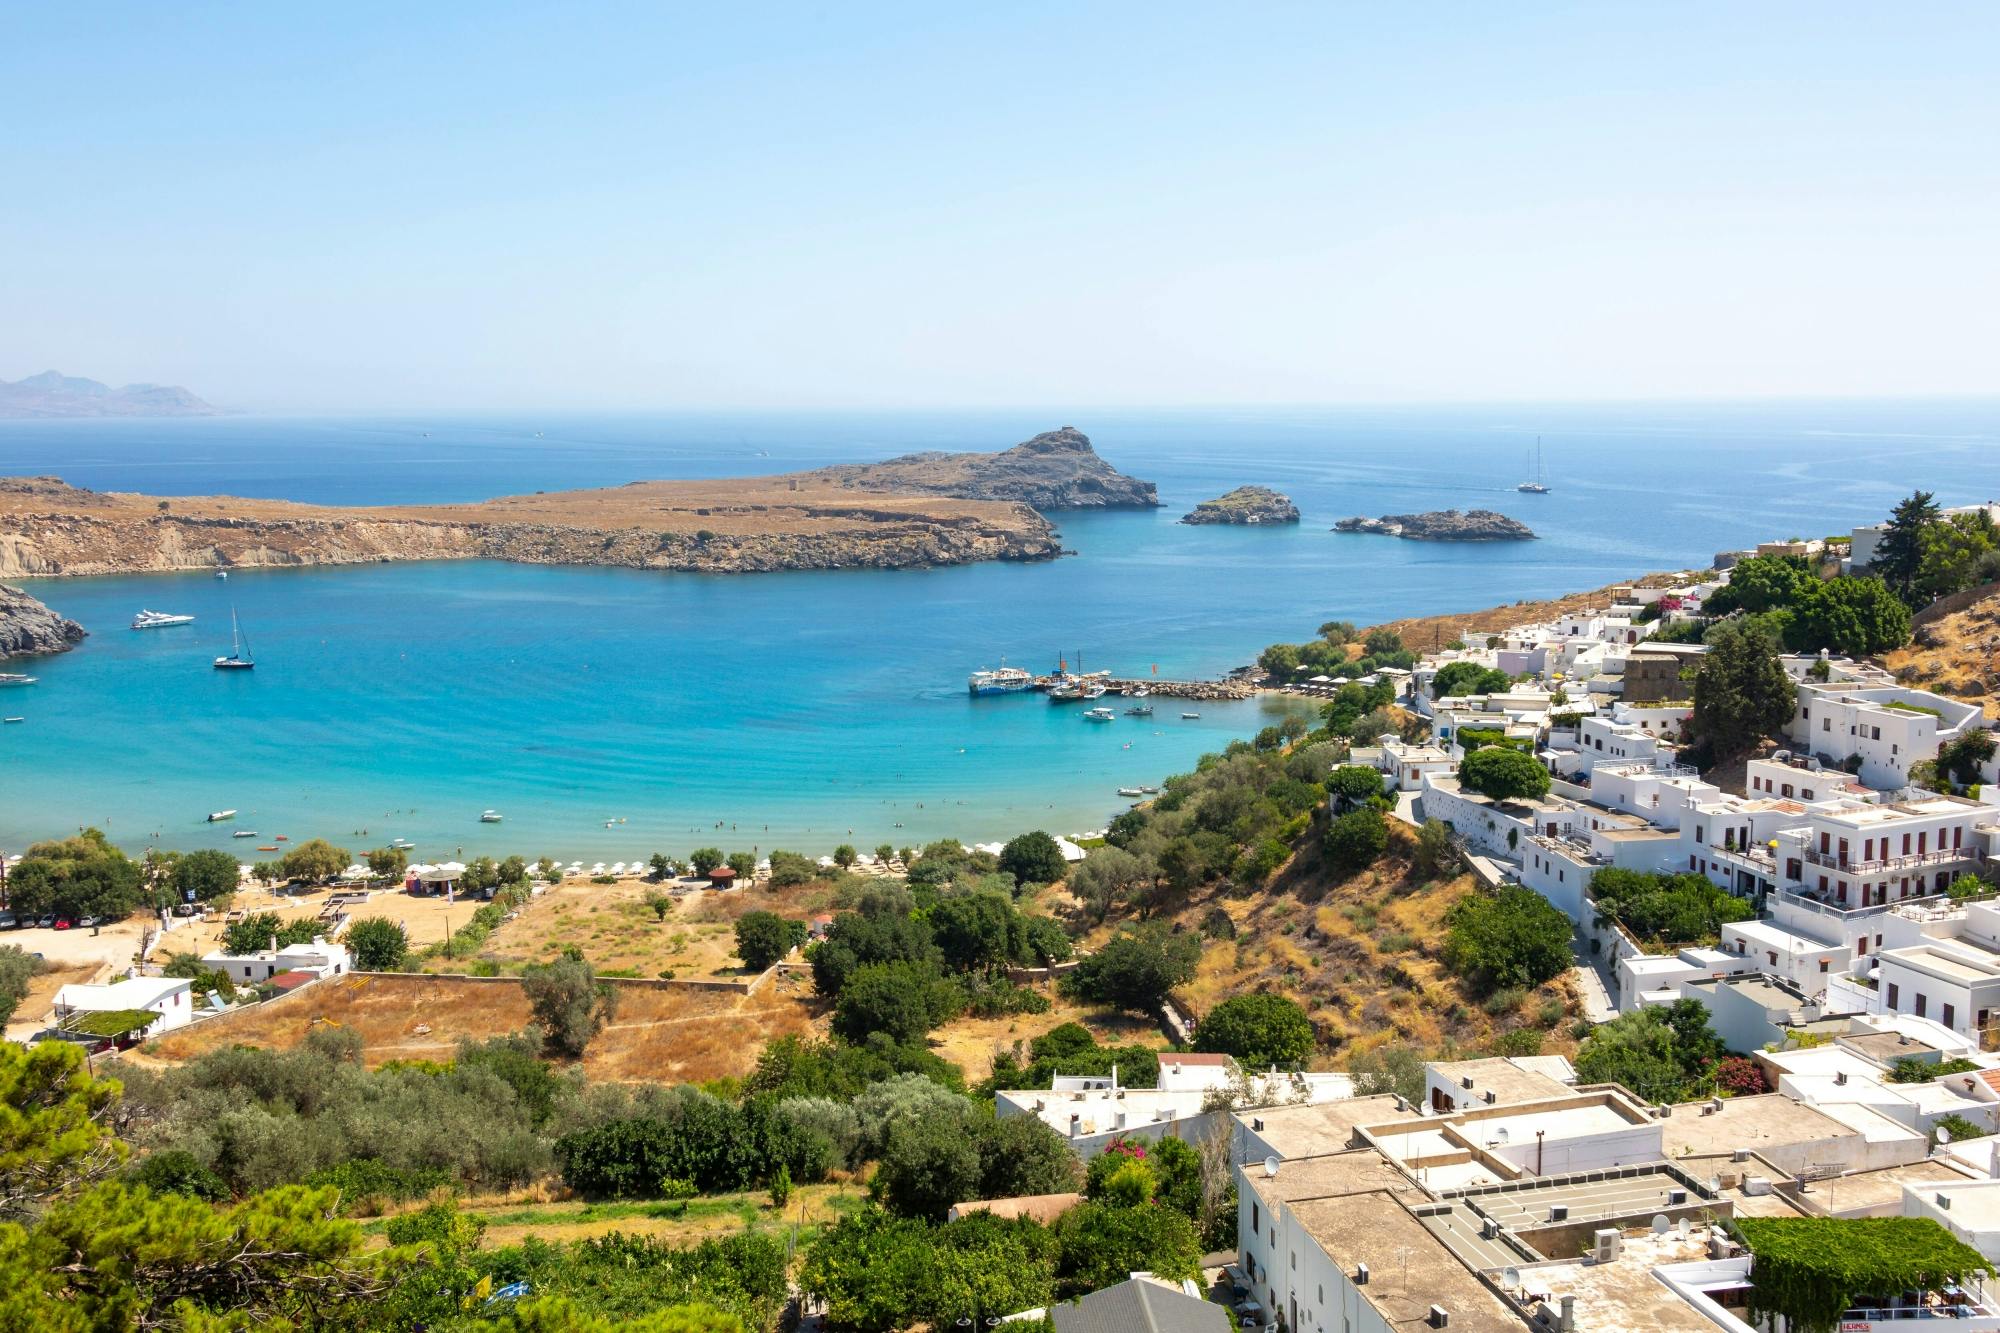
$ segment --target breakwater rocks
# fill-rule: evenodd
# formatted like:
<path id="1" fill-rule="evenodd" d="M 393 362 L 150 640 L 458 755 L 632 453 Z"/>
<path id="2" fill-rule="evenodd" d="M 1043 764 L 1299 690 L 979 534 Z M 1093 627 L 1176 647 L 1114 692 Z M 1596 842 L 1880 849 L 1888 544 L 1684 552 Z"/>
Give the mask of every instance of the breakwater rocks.
<path id="1" fill-rule="evenodd" d="M 483 558 L 529 563 L 613 566 L 696 572 L 917 568 L 991 560 L 1046 560 L 1062 553 L 1055 530 L 1025 505 L 882 496 L 861 503 L 852 493 L 797 490 L 782 477 L 699 483 L 647 482 L 607 490 L 509 497 L 476 505 L 340 509 L 226 497 L 152 497 L 89 492 L 50 478 L 0 478 L 0 577 L 103 574 L 215 568 L 300 567 L 396 561 Z"/>
<path id="2" fill-rule="evenodd" d="M 998 453 L 928 452 L 906 455 L 871 464 L 841 465 L 796 475 L 799 482 L 865 490 L 1016 502 L 1041 510 L 1159 507 L 1156 484 L 1123 475 L 1097 455 L 1085 433 L 1066 425 Z"/>
<path id="3" fill-rule="evenodd" d="M 85 638 L 87 632 L 76 622 L 63 617 L 18 587 L 0 584 L 0 660 L 20 656 L 50 654 L 67 651 Z"/>
<path id="4" fill-rule="evenodd" d="M 1445 541 L 1490 541 L 1533 540 L 1537 535 L 1523 523 L 1494 511 L 1479 509 L 1464 511 L 1453 509 L 1415 514 L 1385 515 L 1378 518 L 1353 517 L 1340 520 L 1332 530 L 1339 532 L 1387 535 L 1412 540 Z"/>
<path id="5" fill-rule="evenodd" d="M 1300 511 L 1287 496 L 1263 485 L 1244 485 L 1218 498 L 1200 503 L 1179 521 L 1192 525 L 1215 524 L 1259 525 L 1294 524 L 1300 522 Z"/>

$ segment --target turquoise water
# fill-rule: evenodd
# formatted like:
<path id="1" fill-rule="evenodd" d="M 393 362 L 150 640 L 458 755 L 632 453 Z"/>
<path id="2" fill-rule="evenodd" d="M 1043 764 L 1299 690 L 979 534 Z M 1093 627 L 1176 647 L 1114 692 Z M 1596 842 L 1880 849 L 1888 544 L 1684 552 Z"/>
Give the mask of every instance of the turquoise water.
<path id="1" fill-rule="evenodd" d="M 997 447 L 1071 419 L 1121 468 L 1161 483 L 1162 512 L 1054 516 L 1077 556 L 1050 563 L 913 571 L 704 576 L 472 563 L 33 581 L 30 590 L 94 631 L 78 651 L 30 664 L 41 684 L 0 691 L 0 712 L 29 720 L 0 730 L 0 848 L 98 823 L 124 845 L 251 847 L 202 819 L 210 809 L 239 808 L 237 827 L 363 846 L 407 836 L 424 856 L 514 852 L 616 862 L 698 846 L 828 848 L 1098 827 L 1122 807 L 1115 788 L 1151 783 L 1276 717 L 1273 704 L 1200 705 L 1198 722 L 1167 701 L 1152 718 L 1096 726 L 1033 695 L 971 700 L 964 675 L 1001 659 L 1040 669 L 1062 652 L 1126 674 L 1216 675 L 1335 616 L 1361 622 L 1577 590 L 1664 566 L 1705 565 L 1716 551 L 1765 537 L 1844 530 L 1922 483 L 1954 503 L 2000 494 L 2000 417 L 1992 404 L 1841 405 L 1245 414 L 1023 413 L 925 417 L 808 417 L 0 423 L 0 473 L 54 473 L 86 486 L 184 494 L 222 491 L 335 502 L 440 500 L 667 475 L 733 475 L 936 447 Z M 1503 546 L 1424 545 L 1326 531 L 1338 516 L 1451 506 L 1491 506 L 1529 521 L 1544 540 Z M 1196 501 L 1251 480 L 1286 489 L 1306 514 L 1297 529 L 1188 528 L 1172 521 Z M 1525 497 L 1511 490 L 1535 434 L 1544 435 L 1554 495 Z M 252 673 L 213 672 L 236 606 L 260 664 Z M 141 633 L 124 628 L 141 606 L 197 615 L 195 626 Z"/>

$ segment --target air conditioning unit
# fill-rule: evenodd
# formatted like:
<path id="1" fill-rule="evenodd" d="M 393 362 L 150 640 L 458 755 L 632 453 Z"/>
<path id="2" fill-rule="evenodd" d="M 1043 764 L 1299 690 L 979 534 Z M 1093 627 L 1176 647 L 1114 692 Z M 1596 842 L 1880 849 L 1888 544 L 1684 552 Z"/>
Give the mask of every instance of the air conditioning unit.
<path id="1" fill-rule="evenodd" d="M 1688 1192 L 1684 1189 L 1670 1189 L 1667 1202 L 1671 1206 L 1685 1205 L 1688 1201 Z"/>
<path id="2" fill-rule="evenodd" d="M 1435 1329 L 1443 1329 L 1449 1326 L 1449 1313 L 1442 1306 L 1434 1304 L 1429 1308 L 1427 1319 L 1428 1327 Z"/>
<path id="3" fill-rule="evenodd" d="M 1622 1255 L 1622 1233 L 1613 1227 L 1595 1230 L 1592 1255 L 1595 1262 L 1607 1263 L 1616 1261 Z"/>
<path id="4" fill-rule="evenodd" d="M 1567 1221 L 1569 1210 L 1566 1205 L 1551 1205 L 1549 1212 L 1549 1222 L 1554 1223 Z"/>

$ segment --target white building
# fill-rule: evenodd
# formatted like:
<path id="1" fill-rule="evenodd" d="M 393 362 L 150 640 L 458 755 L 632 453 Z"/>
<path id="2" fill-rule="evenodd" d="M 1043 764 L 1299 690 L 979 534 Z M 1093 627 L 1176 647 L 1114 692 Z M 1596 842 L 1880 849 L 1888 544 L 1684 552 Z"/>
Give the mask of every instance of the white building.
<path id="1" fill-rule="evenodd" d="M 222 972 L 236 982 L 248 984 L 260 983 L 287 972 L 308 973 L 322 979 L 344 974 L 352 970 L 351 954 L 345 945 L 316 938 L 309 944 L 294 944 L 275 950 L 264 950 L 251 954 L 237 955 L 217 951 L 203 957 L 201 961 L 205 967 Z"/>
<path id="2" fill-rule="evenodd" d="M 183 978 L 134 977 L 107 984 L 67 984 L 58 989 L 53 1004 L 58 1019 L 73 1013 L 102 1013 L 149 1010 L 161 1016 L 150 1031 L 166 1031 L 190 1022 L 193 1011 L 190 980 Z"/>

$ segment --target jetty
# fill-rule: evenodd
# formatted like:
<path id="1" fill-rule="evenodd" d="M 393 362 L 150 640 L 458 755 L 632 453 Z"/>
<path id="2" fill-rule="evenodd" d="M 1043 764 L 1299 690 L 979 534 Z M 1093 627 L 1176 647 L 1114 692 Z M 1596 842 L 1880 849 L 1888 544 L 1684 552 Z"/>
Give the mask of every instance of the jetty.
<path id="1" fill-rule="evenodd" d="M 1204 681 L 1151 678 L 1125 678 L 1107 677 L 1100 679 L 1108 694 L 1134 698 L 1143 691 L 1150 696 L 1208 701 L 1238 701 L 1253 698 L 1259 693 L 1259 688 L 1248 680 L 1232 679 Z M 1031 687 L 1037 691 L 1046 692 L 1060 677 L 1052 674 L 1035 678 Z"/>

